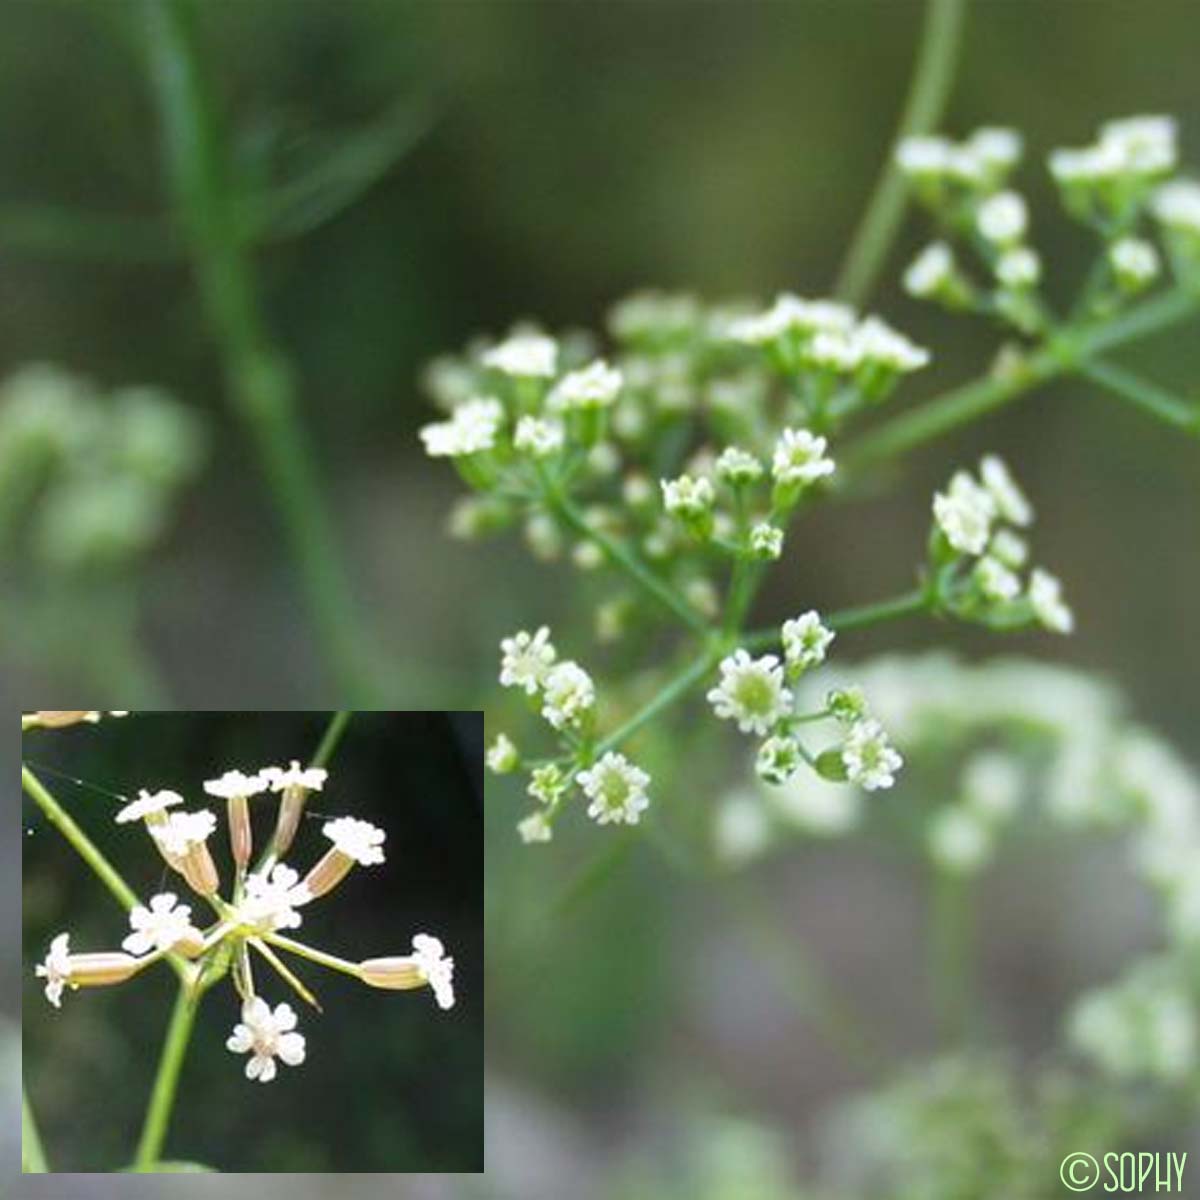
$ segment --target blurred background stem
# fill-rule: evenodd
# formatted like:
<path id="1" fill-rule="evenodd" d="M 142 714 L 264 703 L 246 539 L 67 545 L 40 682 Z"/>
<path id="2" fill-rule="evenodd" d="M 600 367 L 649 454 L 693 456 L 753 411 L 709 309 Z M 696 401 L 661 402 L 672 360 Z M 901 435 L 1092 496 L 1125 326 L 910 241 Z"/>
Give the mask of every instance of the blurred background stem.
<path id="1" fill-rule="evenodd" d="M 191 987 L 181 983 L 168 1028 L 152 1093 L 134 1163 L 135 1169 L 143 1170 L 151 1166 L 160 1159 L 174 1103 L 180 1073 L 194 1024 L 200 994 Z"/>
<path id="2" fill-rule="evenodd" d="M 22 1103 L 22 1173 L 47 1173 L 49 1169 L 34 1116 L 26 1093 L 23 1088 Z"/>
<path id="3" fill-rule="evenodd" d="M 961 875 L 934 867 L 930 879 L 930 914 L 931 982 L 939 1037 L 945 1049 L 957 1049 L 965 1041 L 971 1000 L 970 989 L 970 951 L 972 927 L 969 885 Z"/>
<path id="4" fill-rule="evenodd" d="M 895 137 L 889 146 L 876 188 L 852 239 L 835 287 L 837 297 L 856 306 L 864 303 L 877 280 L 903 218 L 908 187 L 894 165 L 892 151 L 901 138 L 933 131 L 941 120 L 954 79 L 960 55 L 967 0 L 928 0 L 920 43 L 908 93 Z"/>
<path id="5" fill-rule="evenodd" d="M 379 693 L 362 619 L 355 607 L 330 514 L 320 488 L 312 451 L 299 420 L 296 390 L 290 364 L 270 337 L 256 298 L 253 268 L 238 219 L 237 196 L 221 125 L 202 64 L 195 27 L 195 10 L 187 0 L 147 0 L 145 7 L 151 77 L 161 123 L 166 167 L 178 217 L 188 240 L 203 301 L 222 358 L 229 398 L 249 437 L 277 509 L 326 666 L 343 696 L 366 705 Z"/>

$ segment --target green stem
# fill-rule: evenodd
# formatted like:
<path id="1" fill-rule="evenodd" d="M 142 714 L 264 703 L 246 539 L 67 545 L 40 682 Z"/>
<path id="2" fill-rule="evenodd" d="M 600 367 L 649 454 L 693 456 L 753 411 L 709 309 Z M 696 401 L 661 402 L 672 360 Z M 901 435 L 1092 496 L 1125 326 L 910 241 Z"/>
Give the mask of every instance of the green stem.
<path id="1" fill-rule="evenodd" d="M 840 633 L 890 620 L 898 619 L 928 611 L 929 599 L 925 589 L 916 589 L 887 600 L 837 611 L 822 617 L 822 623 L 828 628 Z M 747 633 L 739 642 L 746 649 L 762 649 L 779 643 L 781 637 L 780 630 L 778 625 Z"/>
<path id="2" fill-rule="evenodd" d="M 357 978 L 361 978 L 358 965 L 276 933 L 264 935 L 262 940 L 272 945 L 326 967 Z"/>
<path id="3" fill-rule="evenodd" d="M 180 1073 L 192 1031 L 200 996 L 191 988 L 182 984 L 179 989 L 164 1043 L 157 1073 L 134 1162 L 135 1169 L 144 1171 L 160 1159 L 176 1094 Z"/>
<path id="4" fill-rule="evenodd" d="M 339 711 L 333 715 L 318 747 L 309 764 L 310 768 L 322 768 L 327 766 L 353 713 L 349 711 Z"/>
<path id="5" fill-rule="evenodd" d="M 717 659 L 716 653 L 709 652 L 697 659 L 680 674 L 663 687 L 642 709 L 596 746 L 596 754 L 600 755 L 623 743 L 650 720 L 685 696 L 692 686 L 711 671 Z"/>
<path id="6" fill-rule="evenodd" d="M 337 549 L 335 530 L 319 485 L 311 449 L 298 417 L 296 390 L 288 362 L 269 337 L 255 294 L 253 271 L 239 225 L 238 202 L 225 142 L 198 50 L 193 7 L 184 0 L 147 0 L 146 10 L 151 72 L 162 126 L 166 163 L 180 222 L 188 240 L 202 296 L 222 358 L 230 400 L 251 441 L 281 520 L 313 623 L 336 682 L 345 695 L 369 701 L 376 691 L 376 676 L 360 639 L 363 629 Z"/>
<path id="7" fill-rule="evenodd" d="M 849 444 L 840 455 L 844 464 L 854 468 L 902 454 L 1006 404 L 1052 378 L 1077 370 L 1086 362 L 1114 348 L 1162 330 L 1193 315 L 1200 302 L 1200 295 L 1179 289 L 1158 295 L 1104 326 L 1077 334 L 1032 352 L 1019 367 L 1001 376 L 981 378 L 943 394 L 884 422 Z"/>
<path id="8" fill-rule="evenodd" d="M 945 108 L 960 55 L 966 7 L 965 0 L 928 0 L 918 53 L 908 93 L 895 138 L 870 201 L 855 232 L 834 290 L 838 298 L 860 306 L 870 293 L 901 224 L 907 193 L 906 183 L 896 168 L 891 150 L 903 138 L 929 132 L 936 127 Z"/>
<path id="9" fill-rule="evenodd" d="M 625 570 L 636 583 L 696 632 L 707 632 L 708 627 L 703 617 L 699 614 L 626 548 L 589 524 L 584 516 L 564 494 L 548 492 L 547 501 L 563 520 L 581 535 L 596 544 L 610 560 Z"/>
<path id="10" fill-rule="evenodd" d="M 942 1038 L 947 1049 L 956 1049 L 966 1037 L 970 1007 L 970 977 L 969 960 L 971 919 L 968 888 L 962 876 L 935 868 L 931 880 L 931 934 L 933 999 Z"/>
<path id="11" fill-rule="evenodd" d="M 47 1173 L 49 1169 L 35 1119 L 26 1093 L 23 1087 L 22 1102 L 22 1173 Z"/>
<path id="12" fill-rule="evenodd" d="M 1200 435 L 1200 405 L 1190 402 L 1147 380 L 1117 365 L 1101 360 L 1092 360 L 1083 364 L 1079 370 L 1082 375 L 1135 405 L 1141 410 L 1166 423 L 1196 435 Z"/>

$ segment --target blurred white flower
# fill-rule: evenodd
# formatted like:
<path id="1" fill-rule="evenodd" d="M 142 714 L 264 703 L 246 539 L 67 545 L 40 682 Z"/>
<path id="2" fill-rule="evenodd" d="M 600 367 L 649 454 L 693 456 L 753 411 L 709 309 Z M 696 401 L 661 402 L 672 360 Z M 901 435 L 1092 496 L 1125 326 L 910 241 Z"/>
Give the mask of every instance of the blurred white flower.
<path id="1" fill-rule="evenodd" d="M 650 776 L 627 760 L 624 755 L 609 751 L 590 768 L 577 774 L 576 779 L 591 802 L 586 813 L 601 825 L 612 823 L 638 824 L 640 815 L 650 806 L 646 790 L 650 782 Z"/>
<path id="2" fill-rule="evenodd" d="M 557 652 L 549 639 L 550 633 L 548 627 L 542 626 L 533 635 L 521 630 L 511 637 L 503 639 L 501 643 L 502 660 L 499 681 L 502 686 L 519 688 L 529 695 L 535 694 L 543 684 L 547 673 L 556 660 Z"/>

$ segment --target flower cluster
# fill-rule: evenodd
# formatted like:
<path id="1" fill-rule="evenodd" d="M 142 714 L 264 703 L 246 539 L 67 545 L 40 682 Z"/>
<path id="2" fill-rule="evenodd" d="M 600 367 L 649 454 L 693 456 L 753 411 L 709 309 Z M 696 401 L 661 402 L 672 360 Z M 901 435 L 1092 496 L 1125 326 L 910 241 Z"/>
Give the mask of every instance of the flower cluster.
<path id="1" fill-rule="evenodd" d="M 248 1053 L 246 1077 L 266 1083 L 276 1076 L 276 1060 L 292 1067 L 305 1059 L 305 1038 L 296 1030 L 297 1016 L 287 1003 L 272 1008 L 255 987 L 250 951 L 257 954 L 309 1003 L 316 1002 L 274 951 L 283 950 L 352 976 L 374 987 L 397 989 L 430 988 L 442 1009 L 454 1006 L 453 964 L 439 940 L 421 932 L 414 937 L 412 955 L 351 962 L 283 936 L 280 932 L 301 926 L 304 907 L 332 891 L 353 867 L 384 863 L 385 831 L 351 816 L 326 820 L 321 829 L 331 846 L 304 876 L 279 859 L 289 845 L 306 795 L 325 786 L 327 771 L 292 763 L 289 768 L 268 767 L 249 775 L 234 769 L 204 783 L 205 793 L 223 801 L 235 871 L 230 898 L 220 896 L 221 877 L 209 843 L 219 821 L 211 809 L 181 810 L 186 799 L 175 790 L 141 791 L 114 816 L 118 824 L 142 823 L 161 857 L 212 910 L 213 920 L 201 923 L 173 891 L 160 892 L 132 908 L 121 952 L 72 953 L 69 933 L 57 934 L 35 974 L 45 980 L 45 996 L 57 1008 L 65 989 L 121 983 L 169 956 L 197 996 L 230 971 L 241 1002 L 241 1017 L 226 1045 L 233 1053 Z M 249 866 L 254 842 L 249 802 L 266 793 L 279 794 L 274 835 L 259 862 Z"/>
<path id="2" fill-rule="evenodd" d="M 1014 629 L 1036 624 L 1059 634 L 1071 633 L 1074 623 L 1073 613 L 1062 599 L 1060 581 L 1042 568 L 1034 567 L 1025 581 L 1020 574 L 1029 559 L 1029 545 L 1017 530 L 1026 528 L 1033 522 L 1033 508 L 1002 459 L 990 454 L 980 462 L 978 478 L 963 469 L 954 474 L 945 490 L 934 495 L 933 522 L 930 539 L 930 581 L 934 607 L 943 612 L 997 629 Z"/>

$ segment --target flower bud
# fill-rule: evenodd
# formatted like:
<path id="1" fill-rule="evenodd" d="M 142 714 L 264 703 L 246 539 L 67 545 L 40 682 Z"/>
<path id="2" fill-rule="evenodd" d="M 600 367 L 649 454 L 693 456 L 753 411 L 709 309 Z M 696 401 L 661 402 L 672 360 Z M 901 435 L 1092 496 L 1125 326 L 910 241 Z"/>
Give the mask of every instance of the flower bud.
<path id="1" fill-rule="evenodd" d="M 326 894 L 334 888 L 346 875 L 354 864 L 353 858 L 335 846 L 328 851 L 310 871 L 304 881 L 304 885 L 313 898 Z"/>
<path id="2" fill-rule="evenodd" d="M 185 855 L 174 864 L 176 868 L 197 893 L 207 896 L 215 894 L 218 890 L 220 885 L 219 875 L 214 861 L 206 844 L 202 842 L 192 844 Z"/>
<path id="3" fill-rule="evenodd" d="M 816 760 L 816 770 L 821 777 L 833 782 L 844 782 L 849 778 L 841 749 L 831 749 L 820 754 Z"/>
<path id="4" fill-rule="evenodd" d="M 228 816 L 232 858 L 239 868 L 244 868 L 249 861 L 252 851 L 252 831 L 247 796 L 234 796 L 228 800 Z"/>
<path id="5" fill-rule="evenodd" d="M 374 987 L 397 990 L 410 990 L 425 987 L 428 981 L 413 957 L 383 957 L 364 961 L 359 964 L 360 975 L 363 981 Z"/>
<path id="6" fill-rule="evenodd" d="M 138 971 L 140 963 L 133 956 L 120 952 L 97 952 L 70 956 L 70 968 L 69 981 L 72 986 L 105 986 L 124 982 Z"/>

